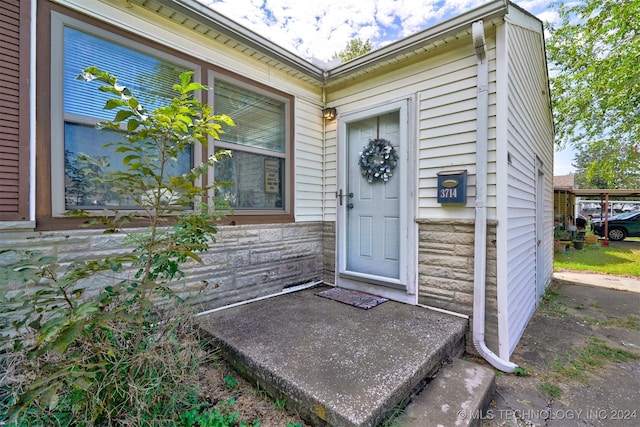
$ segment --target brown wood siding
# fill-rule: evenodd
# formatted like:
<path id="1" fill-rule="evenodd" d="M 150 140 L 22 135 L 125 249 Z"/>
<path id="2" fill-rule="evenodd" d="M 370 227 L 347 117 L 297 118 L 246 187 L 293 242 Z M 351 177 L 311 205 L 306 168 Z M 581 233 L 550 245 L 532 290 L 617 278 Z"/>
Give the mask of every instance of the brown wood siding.
<path id="1" fill-rule="evenodd" d="M 0 72 L 0 114 L 2 118 L 0 125 L 0 220 L 10 221 L 29 220 L 29 72 L 30 2 L 17 0 L 3 0 L 0 4 Z"/>

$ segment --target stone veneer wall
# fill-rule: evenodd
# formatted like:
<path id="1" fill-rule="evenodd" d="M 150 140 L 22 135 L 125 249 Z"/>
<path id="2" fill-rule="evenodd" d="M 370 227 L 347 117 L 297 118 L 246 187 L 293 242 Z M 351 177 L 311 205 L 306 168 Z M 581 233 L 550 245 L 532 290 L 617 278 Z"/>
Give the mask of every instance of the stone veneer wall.
<path id="1" fill-rule="evenodd" d="M 450 219 L 423 219 L 418 221 L 419 227 L 419 303 L 471 316 L 469 327 L 472 328 L 474 276 L 474 220 Z M 488 223 L 487 232 L 486 300 L 485 333 L 487 346 L 497 354 L 498 348 L 496 257 L 496 221 Z M 475 353 L 470 331 L 467 341 L 467 351 Z"/>
<path id="2" fill-rule="evenodd" d="M 335 261 L 336 254 L 335 250 L 336 246 L 336 225 L 335 221 L 325 221 L 324 224 L 323 247 L 324 264 L 323 273 L 323 279 L 326 284 L 335 284 L 335 277 L 336 265 Z"/>
<path id="3" fill-rule="evenodd" d="M 292 224 L 222 226 L 217 236 L 217 241 L 207 253 L 200 254 L 203 264 L 192 261 L 183 266 L 187 276 L 173 285 L 174 290 L 184 298 L 208 283 L 207 287 L 194 303 L 197 310 L 206 310 L 249 299 L 279 292 L 286 287 L 323 279 L 323 222 L 303 222 Z M 68 230 L 69 231 L 27 232 L 0 232 L 0 249 L 31 250 L 55 256 L 62 265 L 75 261 L 98 259 L 123 253 L 123 234 L 102 234 L 100 230 Z M 114 277 L 106 275 L 97 275 L 86 281 L 87 290 L 98 289 L 113 282 Z"/>

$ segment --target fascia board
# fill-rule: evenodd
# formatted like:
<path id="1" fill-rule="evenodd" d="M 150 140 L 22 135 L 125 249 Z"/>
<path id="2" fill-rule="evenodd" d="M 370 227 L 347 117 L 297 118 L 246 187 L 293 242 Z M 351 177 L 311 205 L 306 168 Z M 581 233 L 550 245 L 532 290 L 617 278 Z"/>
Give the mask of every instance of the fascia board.
<path id="1" fill-rule="evenodd" d="M 278 60 L 280 62 L 302 73 L 320 81 L 324 81 L 324 70 L 308 61 L 279 46 L 266 38 L 241 25 L 208 7 L 194 0 L 155 0 L 160 4 L 166 7 L 173 9 L 182 14 L 193 19 L 198 22 L 202 22 L 218 31 L 226 36 L 239 42 L 247 46 L 256 51 Z"/>
<path id="2" fill-rule="evenodd" d="M 264 37 L 243 26 L 195 0 L 154 0 L 159 4 L 176 11 L 199 22 L 214 28 L 221 33 L 298 71 L 323 83 L 363 70 L 374 67 L 380 63 L 387 62 L 395 57 L 406 55 L 434 42 L 457 34 L 469 27 L 472 23 L 482 19 L 486 22 L 505 16 L 511 3 L 507 0 L 497 0 L 486 4 L 410 36 L 328 70 L 324 69 L 281 47 Z"/>
<path id="3" fill-rule="evenodd" d="M 502 17 L 507 14 L 509 2 L 505 0 L 498 0 L 479 7 L 468 12 L 438 24 L 413 35 L 395 42 L 329 70 L 327 74 L 327 81 L 364 69 L 370 68 L 382 62 L 386 62 L 391 58 L 408 54 L 432 43 L 460 33 L 466 29 L 470 29 L 472 23 L 482 19 L 486 22 Z"/>

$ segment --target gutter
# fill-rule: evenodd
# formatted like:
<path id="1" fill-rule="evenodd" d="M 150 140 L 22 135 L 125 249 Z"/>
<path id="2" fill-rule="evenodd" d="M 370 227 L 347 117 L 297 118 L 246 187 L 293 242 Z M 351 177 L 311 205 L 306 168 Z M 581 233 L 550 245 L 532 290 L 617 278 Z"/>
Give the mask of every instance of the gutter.
<path id="1" fill-rule="evenodd" d="M 474 293 L 472 335 L 474 346 L 481 356 L 497 369 L 509 373 L 514 371 L 517 365 L 507 360 L 502 359 L 488 348 L 485 341 L 485 324 L 486 304 L 485 300 L 486 282 L 487 205 L 488 135 L 488 104 L 489 73 L 483 19 L 472 23 L 472 38 L 477 58 L 477 118 L 476 125 L 477 129 L 476 144 L 476 186 L 474 260 Z"/>

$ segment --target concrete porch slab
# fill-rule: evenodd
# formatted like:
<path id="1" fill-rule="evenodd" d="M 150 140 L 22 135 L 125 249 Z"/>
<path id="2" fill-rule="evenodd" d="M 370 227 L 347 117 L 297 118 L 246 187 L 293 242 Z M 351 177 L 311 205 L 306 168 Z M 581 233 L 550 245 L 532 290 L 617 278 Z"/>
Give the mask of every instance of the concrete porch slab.
<path id="1" fill-rule="evenodd" d="M 443 362 L 459 355 L 463 348 L 467 320 L 418 307 L 389 301 L 371 309 L 365 310 L 317 296 L 317 292 L 328 287 L 321 286 L 243 305 L 198 317 L 201 328 L 220 343 L 223 352 L 241 372 L 248 376 L 279 398 L 285 396 L 290 406 L 315 425 L 350 426 L 375 426 L 385 418 L 394 407 L 406 400 L 423 381 L 438 370 Z"/>

